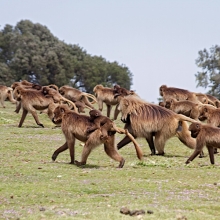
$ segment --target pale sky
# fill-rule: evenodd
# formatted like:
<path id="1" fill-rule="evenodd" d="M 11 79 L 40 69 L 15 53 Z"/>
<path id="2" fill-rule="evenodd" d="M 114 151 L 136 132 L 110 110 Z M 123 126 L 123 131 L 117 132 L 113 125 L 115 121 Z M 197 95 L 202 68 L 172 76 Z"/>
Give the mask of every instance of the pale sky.
<path id="1" fill-rule="evenodd" d="M 7 24 L 14 26 L 21 20 L 27 19 L 35 23 L 39 23 L 47 27 L 54 36 L 67 43 L 73 44 L 77 44 L 90 54 L 104 57 L 108 61 L 117 61 L 120 65 L 125 64 L 133 74 L 133 84 L 131 89 L 135 90 L 144 100 L 151 102 L 158 102 L 159 94 L 159 87 L 163 84 L 169 86 L 182 88 L 197 92 L 205 92 L 209 90 L 200 87 L 196 88 L 195 74 L 202 69 L 197 68 L 195 61 L 198 57 L 198 51 L 205 48 L 209 50 L 213 45 L 219 45 L 220 37 L 220 0 L 36 0 L 0 0 L 0 30 Z"/>

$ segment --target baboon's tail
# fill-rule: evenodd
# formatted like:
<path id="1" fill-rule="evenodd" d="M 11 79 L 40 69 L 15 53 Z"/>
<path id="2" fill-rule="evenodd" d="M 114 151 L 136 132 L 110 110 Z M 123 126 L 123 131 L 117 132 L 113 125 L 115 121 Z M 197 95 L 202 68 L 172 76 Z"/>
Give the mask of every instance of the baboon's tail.
<path id="1" fill-rule="evenodd" d="M 191 118 L 181 114 L 177 114 L 178 119 L 181 121 L 185 121 L 192 122 L 193 124 L 193 122 L 197 123 L 199 122 Z"/>
<path id="2" fill-rule="evenodd" d="M 129 133 L 127 129 L 123 129 L 115 126 L 114 124 L 113 126 L 114 130 L 118 132 L 118 133 L 122 133 L 125 134 L 130 138 L 134 145 L 136 150 L 137 156 L 140 160 L 142 160 L 143 154 L 142 150 L 133 136 Z"/>

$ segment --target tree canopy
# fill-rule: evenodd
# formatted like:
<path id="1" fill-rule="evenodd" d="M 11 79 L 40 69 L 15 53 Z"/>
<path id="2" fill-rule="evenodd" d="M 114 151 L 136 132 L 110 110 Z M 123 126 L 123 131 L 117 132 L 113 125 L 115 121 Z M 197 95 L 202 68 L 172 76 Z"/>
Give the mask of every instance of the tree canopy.
<path id="1" fill-rule="evenodd" d="M 0 31 L 0 84 L 10 85 L 15 81 L 26 80 L 43 85 L 54 84 L 61 86 L 66 84 L 87 92 L 92 92 L 94 86 L 98 84 L 102 84 L 109 87 L 118 84 L 125 88 L 130 89 L 132 82 L 132 74 L 126 65 L 121 65 L 117 62 L 109 62 L 104 58 L 100 56 L 92 56 L 86 52 L 83 48 L 78 45 L 67 44 L 56 37 L 51 33 L 47 27 L 37 23 L 35 24 L 28 20 L 22 20 L 14 27 L 8 24 Z"/>
<path id="2" fill-rule="evenodd" d="M 199 56 L 196 60 L 196 63 L 199 68 L 201 68 L 201 71 L 196 74 L 196 81 L 198 82 L 197 86 L 200 86 L 205 88 L 209 87 L 210 89 L 208 93 L 220 99 L 220 47 L 217 45 L 211 47 L 209 52 L 207 49 L 202 50 L 198 52 Z"/>

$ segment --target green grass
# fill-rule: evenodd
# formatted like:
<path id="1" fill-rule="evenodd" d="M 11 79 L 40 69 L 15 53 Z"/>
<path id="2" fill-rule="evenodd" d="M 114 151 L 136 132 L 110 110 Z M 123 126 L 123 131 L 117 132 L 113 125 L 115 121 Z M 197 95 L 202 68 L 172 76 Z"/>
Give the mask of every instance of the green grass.
<path id="1" fill-rule="evenodd" d="M 197 158 L 189 165 L 183 164 L 193 151 L 186 147 L 175 137 L 168 141 L 165 148 L 166 156 L 150 156 L 150 151 L 145 139 L 137 139 L 144 152 L 144 161 L 138 161 L 133 144 L 129 144 L 119 151 L 126 161 L 123 169 L 117 169 L 118 163 L 109 158 L 101 147 L 96 148 L 91 154 L 88 159 L 87 165 L 81 168 L 68 164 L 70 159 L 68 150 L 58 155 L 57 162 L 52 162 L 51 157 L 54 151 L 64 143 L 65 139 L 60 128 L 54 128 L 53 124 L 45 114 L 39 115 L 40 121 L 44 124 L 45 128 L 37 126 L 32 116 L 28 115 L 22 128 L 17 127 L 21 115 L 14 112 L 16 106 L 6 101 L 6 109 L 0 108 L 0 146 L 1 150 L 0 157 L 0 219 L 92 219 L 167 219 L 187 219 L 191 220 L 198 219 L 219 219 L 220 213 L 220 194 L 219 155 L 215 155 L 216 164 L 211 166 L 205 149 L 206 158 Z M 140 209 L 145 210 L 146 214 L 138 217 L 133 217 L 119 213 L 122 207 L 126 207 L 131 210 Z M 76 141 L 76 159 L 80 159 L 82 148 L 79 141 Z M 122 139 L 124 135 L 116 134 L 116 144 Z M 124 127 L 118 118 L 116 122 L 118 126 Z M 148 210 L 152 210 L 154 214 L 147 214 Z"/>

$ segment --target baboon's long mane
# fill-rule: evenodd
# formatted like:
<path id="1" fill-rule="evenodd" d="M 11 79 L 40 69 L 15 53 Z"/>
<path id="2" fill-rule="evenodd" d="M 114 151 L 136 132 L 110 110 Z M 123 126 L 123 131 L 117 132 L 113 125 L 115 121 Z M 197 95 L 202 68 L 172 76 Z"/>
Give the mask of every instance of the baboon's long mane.
<path id="1" fill-rule="evenodd" d="M 125 119 L 129 116 L 132 128 L 134 132 L 135 133 L 139 135 L 137 136 L 145 136 L 146 132 L 158 131 L 161 127 L 165 126 L 167 126 L 163 123 L 171 120 L 168 119 L 175 115 L 175 113 L 169 110 L 157 105 L 149 103 L 137 97 L 133 96 L 128 96 L 123 98 L 122 98 L 120 102 L 120 110 L 121 108 L 122 115 Z"/>
<path id="2" fill-rule="evenodd" d="M 132 96 L 128 96 L 123 99 L 127 100 L 130 117 L 135 117 L 137 116 L 139 121 L 150 121 L 159 120 L 160 118 L 164 118 L 169 117 L 174 113 L 169 110 L 157 105 L 149 103 L 139 98 Z M 122 109 L 122 113 L 123 115 L 123 111 Z"/>

